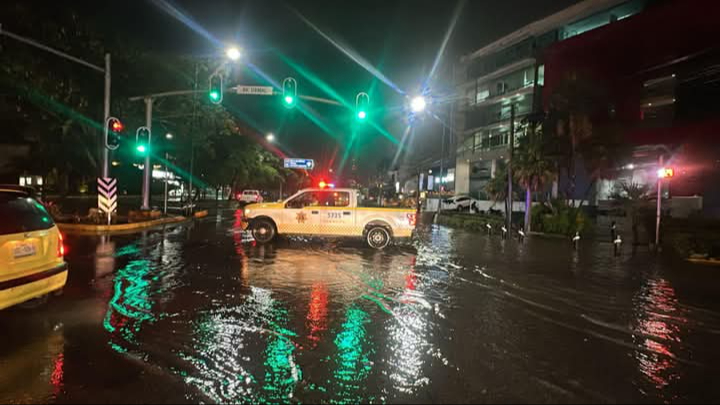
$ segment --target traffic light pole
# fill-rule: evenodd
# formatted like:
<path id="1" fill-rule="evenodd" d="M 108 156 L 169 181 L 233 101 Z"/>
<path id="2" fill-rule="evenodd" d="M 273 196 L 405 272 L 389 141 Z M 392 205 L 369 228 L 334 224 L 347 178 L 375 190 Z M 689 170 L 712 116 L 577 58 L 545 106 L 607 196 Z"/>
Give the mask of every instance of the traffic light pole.
<path id="1" fill-rule="evenodd" d="M 111 73 L 111 57 L 108 52 L 105 56 L 105 68 L 104 73 L 105 77 L 104 88 L 104 123 L 107 123 L 110 116 Z M 109 168 L 109 151 L 106 145 L 107 141 L 106 139 L 103 146 L 102 161 L 102 177 L 106 178 L 110 177 Z"/>
<path id="2" fill-rule="evenodd" d="M 660 232 L 662 197 L 662 178 L 658 175 L 657 188 L 657 195 L 656 218 L 655 249 L 660 252 Z M 663 161 L 664 157 L 660 152 L 658 163 L 660 165 L 657 167 L 662 168 L 664 163 Z"/>
<path id="3" fill-rule="evenodd" d="M 142 194 L 142 203 L 141 210 L 150 210 L 150 200 L 151 180 L 152 170 L 150 158 L 152 147 L 151 145 L 152 141 L 152 113 L 153 99 L 150 97 L 145 98 L 146 112 L 146 126 L 148 130 L 147 150 L 145 158 L 143 177 Z"/>

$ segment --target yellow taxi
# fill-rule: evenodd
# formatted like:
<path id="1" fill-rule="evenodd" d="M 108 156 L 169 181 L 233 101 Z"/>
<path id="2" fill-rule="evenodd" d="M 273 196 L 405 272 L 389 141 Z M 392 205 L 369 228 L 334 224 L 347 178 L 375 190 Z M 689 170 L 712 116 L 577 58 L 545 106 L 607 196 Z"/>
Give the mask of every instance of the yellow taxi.
<path id="1" fill-rule="evenodd" d="M 68 267 L 64 260 L 65 249 L 62 235 L 43 205 L 34 198 L 32 189 L 16 186 L 0 185 L 0 310 L 35 299 L 40 298 L 64 288 L 67 278 Z"/>

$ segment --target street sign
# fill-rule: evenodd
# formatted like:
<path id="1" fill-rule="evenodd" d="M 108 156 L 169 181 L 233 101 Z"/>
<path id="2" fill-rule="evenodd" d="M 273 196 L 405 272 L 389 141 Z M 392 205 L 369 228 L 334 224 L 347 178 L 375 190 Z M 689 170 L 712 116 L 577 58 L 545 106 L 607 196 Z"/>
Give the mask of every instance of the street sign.
<path id="1" fill-rule="evenodd" d="M 272 96 L 274 90 L 272 86 L 244 86 L 240 85 L 235 88 L 237 93 L 241 95 L 265 95 Z"/>
<path id="2" fill-rule="evenodd" d="M 314 159 L 305 159 L 285 158 L 284 161 L 284 167 L 292 169 L 299 169 L 312 170 L 314 167 Z"/>
<path id="3" fill-rule="evenodd" d="M 98 178 L 98 208 L 110 218 L 112 214 L 117 210 L 117 179 L 111 178 Z"/>

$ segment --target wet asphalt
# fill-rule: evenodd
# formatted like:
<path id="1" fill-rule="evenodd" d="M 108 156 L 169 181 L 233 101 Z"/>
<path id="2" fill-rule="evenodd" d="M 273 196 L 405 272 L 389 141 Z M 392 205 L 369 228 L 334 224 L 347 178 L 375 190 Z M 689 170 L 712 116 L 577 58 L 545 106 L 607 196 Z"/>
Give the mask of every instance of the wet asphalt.
<path id="1" fill-rule="evenodd" d="M 534 238 L 521 242 L 425 224 L 412 242 L 377 253 L 351 241 L 292 238 L 261 247 L 240 230 L 236 211 L 224 208 L 195 223 L 133 234 L 108 237 L 67 235 L 70 276 L 64 294 L 37 308 L 15 308 L 0 312 L 0 403 L 194 403 L 199 402 L 308 403 L 649 402 L 719 402 L 720 394 L 720 268 L 699 266 L 657 257 L 646 250 L 626 248 L 616 257 L 609 242 L 584 242 L 576 252 L 565 240 Z"/>

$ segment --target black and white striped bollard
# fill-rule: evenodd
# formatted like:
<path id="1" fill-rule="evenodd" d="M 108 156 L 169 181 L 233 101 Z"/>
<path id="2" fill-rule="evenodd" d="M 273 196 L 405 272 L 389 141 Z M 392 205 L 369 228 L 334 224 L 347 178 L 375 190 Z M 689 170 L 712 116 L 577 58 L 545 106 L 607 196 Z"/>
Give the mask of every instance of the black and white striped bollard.
<path id="1" fill-rule="evenodd" d="M 507 228 L 504 226 L 501 227 L 502 234 L 502 238 L 503 240 L 507 238 Z"/>

